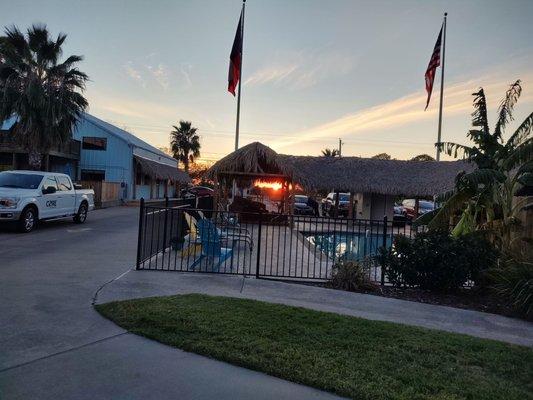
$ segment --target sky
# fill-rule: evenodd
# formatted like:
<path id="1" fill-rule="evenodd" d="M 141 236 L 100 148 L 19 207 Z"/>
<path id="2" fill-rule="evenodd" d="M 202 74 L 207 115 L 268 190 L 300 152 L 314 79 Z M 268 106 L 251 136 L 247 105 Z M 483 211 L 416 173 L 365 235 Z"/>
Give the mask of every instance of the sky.
<path id="1" fill-rule="evenodd" d="M 440 68 L 437 73 L 433 97 L 428 110 L 424 111 L 426 97 L 424 75 L 441 25 L 444 11 L 448 12 L 442 140 L 467 143 L 466 135 L 471 123 L 472 93 L 482 86 L 487 93 L 491 123 L 495 122 L 497 108 L 509 84 L 522 79 L 523 92 L 515 113 L 516 120 L 508 127 L 509 134 L 533 109 L 533 0 L 366 1 L 346 0 L 247 0 L 245 22 L 240 146 L 259 140 L 282 154 L 319 155 L 322 149 L 338 147 L 339 138 L 343 140 L 342 154 L 366 157 L 385 152 L 400 160 L 424 153 L 434 156 L 437 132 Z M 0 27 L 14 25 L 24 30 L 33 23 L 45 23 L 54 35 L 62 31 L 68 35 L 63 56 L 74 54 L 85 56 L 79 67 L 91 77 L 86 90 L 91 114 L 128 130 L 157 147 L 168 147 L 170 127 L 181 119 L 190 121 L 198 128 L 202 145 L 202 161 L 214 161 L 234 150 L 236 100 L 227 90 L 229 56 L 242 4 L 240 0 L 60 1 L 0 0 Z"/>

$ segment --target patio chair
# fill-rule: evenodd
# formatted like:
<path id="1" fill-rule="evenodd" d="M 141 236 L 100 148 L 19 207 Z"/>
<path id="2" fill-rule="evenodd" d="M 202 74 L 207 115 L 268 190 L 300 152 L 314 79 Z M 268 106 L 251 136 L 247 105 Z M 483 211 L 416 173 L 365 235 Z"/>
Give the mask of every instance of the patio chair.
<path id="1" fill-rule="evenodd" d="M 216 221 L 214 223 L 220 236 L 222 240 L 236 242 L 242 242 L 246 243 L 249 247 L 250 251 L 254 250 L 253 249 L 253 241 L 251 233 L 245 228 L 240 227 L 236 220 L 233 224 L 229 225 L 222 221 L 223 222 Z M 202 211 L 198 210 L 194 210 L 193 213 L 196 213 L 199 218 L 196 220 L 192 215 L 193 222 L 197 224 L 197 220 L 208 219 L 204 215 Z"/>
<path id="2" fill-rule="evenodd" d="M 200 234 L 201 250 L 200 256 L 193 263 L 190 268 L 193 269 L 206 258 L 212 267 L 212 271 L 218 272 L 221 266 L 229 257 L 230 261 L 230 269 L 232 272 L 233 264 L 233 248 L 222 247 L 221 238 L 215 225 L 210 221 L 206 219 L 203 219 L 197 222 L 197 228 Z M 214 265 L 214 258 L 218 258 L 218 263 Z"/>

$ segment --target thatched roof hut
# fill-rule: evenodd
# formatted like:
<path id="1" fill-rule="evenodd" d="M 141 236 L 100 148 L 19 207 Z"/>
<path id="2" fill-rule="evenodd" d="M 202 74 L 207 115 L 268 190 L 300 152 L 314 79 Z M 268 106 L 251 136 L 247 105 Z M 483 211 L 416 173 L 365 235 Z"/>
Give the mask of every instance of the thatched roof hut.
<path id="1" fill-rule="evenodd" d="M 353 157 L 296 156 L 279 154 L 257 141 L 241 148 L 218 161 L 208 170 L 207 175 L 209 179 L 228 177 L 237 179 L 245 176 L 249 179 L 285 179 L 298 183 L 307 190 L 322 190 L 327 191 L 336 190 L 354 193 L 373 193 L 387 195 L 399 195 L 417 197 L 433 196 L 453 188 L 457 174 L 462 171 L 472 171 L 473 165 L 463 161 L 419 161 L 387 160 Z"/>
<path id="2" fill-rule="evenodd" d="M 234 179 L 242 183 L 257 179 L 270 180 L 277 180 L 290 178 L 292 175 L 292 170 L 288 168 L 280 155 L 270 148 L 258 142 L 253 142 L 231 153 L 218 161 L 207 171 L 205 175 L 207 179 L 230 180 Z"/>
<path id="3" fill-rule="evenodd" d="M 473 167 L 469 163 L 462 161 L 420 161 L 388 160 L 354 157 L 324 157 L 279 155 L 285 165 L 294 171 L 293 179 L 298 182 L 303 181 L 306 189 L 324 190 L 329 191 L 334 189 L 354 193 L 374 193 L 388 195 L 401 195 L 411 197 L 423 197 L 436 195 L 453 188 L 457 174 L 462 171 L 470 171 Z"/>

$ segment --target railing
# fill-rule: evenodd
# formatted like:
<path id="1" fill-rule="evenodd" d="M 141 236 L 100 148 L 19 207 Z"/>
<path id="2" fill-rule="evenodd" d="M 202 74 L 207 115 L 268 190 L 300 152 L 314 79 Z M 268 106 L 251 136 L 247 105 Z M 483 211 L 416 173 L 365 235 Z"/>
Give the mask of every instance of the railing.
<path id="1" fill-rule="evenodd" d="M 416 229 L 407 224 L 390 221 L 385 217 L 381 220 L 354 220 L 341 218 L 254 213 L 205 210 L 191 208 L 187 203 L 169 205 L 153 204 L 148 205 L 141 200 L 137 259 L 136 268 L 140 269 L 191 272 L 212 272 L 230 274 L 252 275 L 261 278 L 272 278 L 290 280 L 329 280 L 334 266 L 340 259 L 361 260 L 377 254 L 379 247 L 390 247 L 395 236 L 400 234 L 411 237 L 417 233 Z M 367 271 L 371 280 L 386 285 L 385 275 L 379 265 L 374 265 Z"/>
<path id="2" fill-rule="evenodd" d="M 74 158 L 78 159 L 80 155 L 81 151 L 81 145 L 80 141 L 74 139 L 70 139 L 65 142 L 52 147 L 49 152 L 51 155 L 64 156 L 68 158 Z M 7 151 L 21 151 L 23 150 L 19 144 L 15 139 L 12 134 L 6 131 L 0 131 L 0 149 Z"/>

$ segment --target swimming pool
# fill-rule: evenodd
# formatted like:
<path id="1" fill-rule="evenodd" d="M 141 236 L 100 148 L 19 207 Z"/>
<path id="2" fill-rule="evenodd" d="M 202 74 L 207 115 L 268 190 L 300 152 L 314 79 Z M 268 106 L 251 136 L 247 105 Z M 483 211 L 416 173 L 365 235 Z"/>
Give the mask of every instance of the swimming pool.
<path id="1" fill-rule="evenodd" d="M 383 234 L 366 232 L 356 233 L 329 233 L 309 234 L 303 233 L 306 239 L 329 258 L 334 260 L 341 258 L 352 260 L 359 260 L 369 256 L 376 255 L 379 248 L 383 246 Z M 386 242 L 387 247 L 392 246 L 392 238 L 388 234 Z"/>

